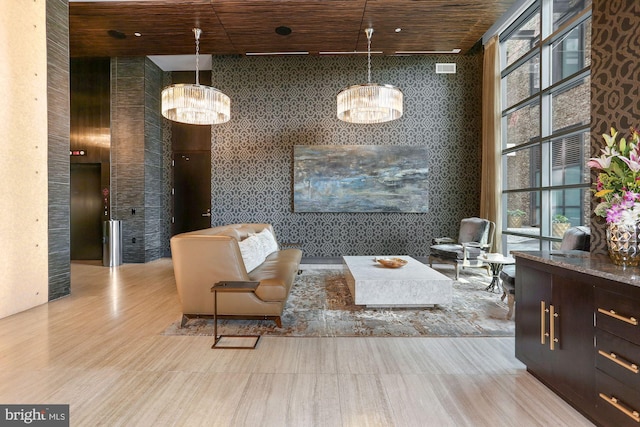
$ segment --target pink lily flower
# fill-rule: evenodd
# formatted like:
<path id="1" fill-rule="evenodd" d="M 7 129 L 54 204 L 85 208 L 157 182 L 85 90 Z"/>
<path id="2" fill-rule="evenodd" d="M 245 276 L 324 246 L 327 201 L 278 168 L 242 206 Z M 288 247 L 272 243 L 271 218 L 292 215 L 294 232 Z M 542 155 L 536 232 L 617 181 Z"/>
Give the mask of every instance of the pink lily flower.
<path id="1" fill-rule="evenodd" d="M 618 157 L 622 160 L 628 165 L 629 169 L 633 171 L 633 172 L 637 172 L 640 171 L 640 157 L 637 152 L 638 151 L 634 150 L 629 153 L 629 158 L 622 156 Z"/>
<path id="2" fill-rule="evenodd" d="M 602 155 L 601 157 L 597 158 L 592 158 L 587 162 L 587 166 L 591 167 L 592 168 L 602 169 L 606 169 L 610 167 L 612 158 L 613 157 L 609 156 Z"/>

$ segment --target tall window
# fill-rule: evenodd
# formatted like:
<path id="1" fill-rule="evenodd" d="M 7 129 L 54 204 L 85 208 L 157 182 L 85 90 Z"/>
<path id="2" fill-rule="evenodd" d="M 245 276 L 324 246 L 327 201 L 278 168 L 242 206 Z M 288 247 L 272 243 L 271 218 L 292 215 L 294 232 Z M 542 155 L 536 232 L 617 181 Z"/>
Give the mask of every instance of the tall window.
<path id="1" fill-rule="evenodd" d="M 591 0 L 537 0 L 500 35 L 501 55 L 503 152 L 503 247 L 508 252 L 514 250 L 543 250 L 557 248 L 564 232 L 570 226 L 589 224 L 590 178 L 586 163 L 589 157 Z"/>

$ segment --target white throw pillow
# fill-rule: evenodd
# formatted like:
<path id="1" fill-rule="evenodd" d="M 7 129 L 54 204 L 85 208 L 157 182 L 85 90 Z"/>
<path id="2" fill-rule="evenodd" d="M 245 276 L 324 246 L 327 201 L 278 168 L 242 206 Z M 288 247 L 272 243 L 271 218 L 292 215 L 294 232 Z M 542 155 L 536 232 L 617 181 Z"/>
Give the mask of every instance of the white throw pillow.
<path id="1" fill-rule="evenodd" d="M 261 243 L 256 234 L 238 242 L 238 243 L 247 273 L 253 270 L 265 261 L 265 257 Z"/>
<path id="2" fill-rule="evenodd" d="M 273 234 L 269 230 L 265 228 L 259 233 L 255 235 L 259 240 L 264 258 L 265 258 L 272 253 L 278 250 L 278 245 Z"/>

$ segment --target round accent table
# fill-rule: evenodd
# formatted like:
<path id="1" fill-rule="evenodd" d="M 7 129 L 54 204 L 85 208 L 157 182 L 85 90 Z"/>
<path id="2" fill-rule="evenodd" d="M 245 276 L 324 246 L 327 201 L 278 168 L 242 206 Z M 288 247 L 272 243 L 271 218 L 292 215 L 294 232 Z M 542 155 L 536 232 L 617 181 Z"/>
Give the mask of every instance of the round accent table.
<path id="1" fill-rule="evenodd" d="M 505 265 L 511 264 L 515 264 L 515 259 L 511 257 L 506 257 L 501 254 L 495 254 L 487 254 L 481 255 L 478 259 L 485 263 L 490 267 L 492 274 L 492 280 L 490 284 L 486 289 L 486 291 L 493 292 L 501 290 L 500 281 L 499 275 Z"/>

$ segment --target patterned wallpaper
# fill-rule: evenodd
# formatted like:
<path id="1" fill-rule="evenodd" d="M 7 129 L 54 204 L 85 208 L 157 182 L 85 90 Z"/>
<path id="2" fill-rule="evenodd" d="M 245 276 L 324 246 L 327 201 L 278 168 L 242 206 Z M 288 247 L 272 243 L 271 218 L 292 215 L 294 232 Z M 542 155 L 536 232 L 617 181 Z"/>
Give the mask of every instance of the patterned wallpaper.
<path id="1" fill-rule="evenodd" d="M 171 257 L 170 243 L 170 239 L 172 235 L 172 181 L 172 122 L 162 117 L 160 112 L 162 139 L 162 158 L 161 175 L 162 185 L 161 208 L 161 221 L 160 226 L 162 257 Z M 162 88 L 172 84 L 171 72 L 162 72 L 161 79 L 161 84 Z"/>
<path id="2" fill-rule="evenodd" d="M 612 126 L 621 131 L 624 135 L 628 135 L 628 131 L 631 126 L 640 126 L 640 50 L 640 4 L 637 0 L 593 0 L 592 23 L 593 29 L 592 40 L 591 89 L 591 155 L 598 156 L 604 143 L 602 136 Z M 606 253 L 605 223 L 603 219 L 592 215 L 591 220 L 591 252 L 596 253 Z M 594 200 L 591 207 L 595 207 Z M 595 179 L 594 173 L 591 179 Z"/>
<path id="3" fill-rule="evenodd" d="M 460 219 L 479 213 L 481 133 L 481 96 L 482 54 L 470 56 L 372 57 L 372 82 L 396 85 L 404 91 L 404 116 L 397 121 L 374 125 L 347 124 L 336 119 L 336 95 L 345 86 L 366 82 L 366 57 L 213 57 L 212 84 L 232 98 L 232 117 L 229 123 L 212 127 L 212 226 L 240 222 L 272 222 L 280 241 L 300 243 L 305 257 L 337 257 L 343 255 L 397 255 L 427 256 L 432 237 L 457 235 Z M 427 147 L 426 165 L 429 169 L 429 213 L 293 213 L 292 208 L 292 150 L 294 145 L 410 145 Z M 435 74 L 435 62 L 455 62 L 458 68 L 458 74 Z"/>

